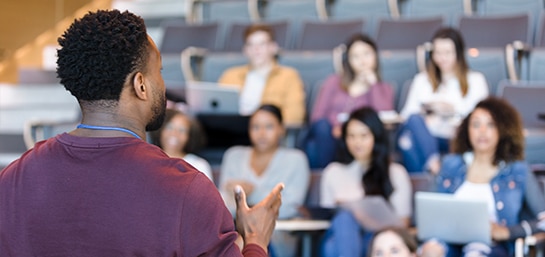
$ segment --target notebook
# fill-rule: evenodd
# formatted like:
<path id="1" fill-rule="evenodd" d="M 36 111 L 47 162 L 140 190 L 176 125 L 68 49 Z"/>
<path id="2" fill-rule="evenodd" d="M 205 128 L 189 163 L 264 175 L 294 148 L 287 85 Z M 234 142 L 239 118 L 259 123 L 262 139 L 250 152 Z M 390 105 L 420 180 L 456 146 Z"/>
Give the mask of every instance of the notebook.
<path id="1" fill-rule="evenodd" d="M 186 86 L 186 100 L 191 112 L 197 114 L 239 114 L 239 90 L 232 86 L 219 84 L 211 82 L 189 81 Z"/>
<path id="2" fill-rule="evenodd" d="M 426 240 L 432 238 L 437 238 L 443 240 L 448 243 L 459 244 L 464 244 L 472 242 L 479 242 L 491 245 L 490 224 L 486 201 L 469 199 L 463 199 L 455 198 L 454 194 L 449 194 L 426 192 L 415 192 L 415 218 L 417 229 L 417 235 L 419 240 Z"/>

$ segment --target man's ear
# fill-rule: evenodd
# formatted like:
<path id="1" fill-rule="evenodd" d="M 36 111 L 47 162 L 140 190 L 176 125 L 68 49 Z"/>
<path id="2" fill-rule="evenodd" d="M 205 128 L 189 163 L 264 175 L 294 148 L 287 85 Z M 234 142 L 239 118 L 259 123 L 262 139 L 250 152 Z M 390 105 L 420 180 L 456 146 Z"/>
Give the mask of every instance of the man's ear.
<path id="1" fill-rule="evenodd" d="M 148 98 L 148 93 L 147 95 L 148 89 L 144 82 L 145 82 L 144 76 L 141 72 L 137 72 L 134 76 L 134 78 L 132 82 L 132 84 L 136 97 L 137 97 L 143 100 L 147 100 Z"/>

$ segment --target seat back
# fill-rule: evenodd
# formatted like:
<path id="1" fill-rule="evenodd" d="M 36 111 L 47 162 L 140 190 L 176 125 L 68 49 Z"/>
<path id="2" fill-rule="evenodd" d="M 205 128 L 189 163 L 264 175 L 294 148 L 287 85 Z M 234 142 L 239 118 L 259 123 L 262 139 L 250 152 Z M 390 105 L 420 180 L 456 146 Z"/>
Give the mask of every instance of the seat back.
<path id="1" fill-rule="evenodd" d="M 392 82 L 395 95 L 395 107 L 398 112 L 404 105 L 400 105 L 401 89 L 405 82 L 406 81 L 411 79 L 418 73 L 418 69 L 416 59 L 416 52 L 413 50 L 383 50 L 379 52 L 380 69 L 382 76 L 382 80 L 386 82 Z"/>
<path id="2" fill-rule="evenodd" d="M 500 95 L 514 106 L 521 115 L 525 128 L 538 128 L 545 129 L 545 81 L 538 82 L 536 81 L 520 81 L 514 84 L 507 81 L 502 81 L 500 89 Z"/>
<path id="3" fill-rule="evenodd" d="M 508 44 L 518 40 L 527 44 L 532 44 L 529 22 L 529 18 L 528 14 L 520 14 L 518 15 L 478 16 L 462 17 L 459 22 L 458 28 L 463 36 L 467 47 L 504 47 Z"/>
<path id="4" fill-rule="evenodd" d="M 476 48 L 472 49 L 468 49 L 466 53 L 466 59 L 468 63 L 469 69 L 481 72 L 486 78 L 489 89 L 489 94 L 492 95 L 496 94 L 498 85 L 501 80 L 508 79 L 508 75 L 504 48 Z"/>
<path id="5" fill-rule="evenodd" d="M 298 72 L 305 85 L 305 88 L 314 86 L 316 82 L 324 79 L 335 72 L 333 65 L 333 55 L 332 51 L 286 51 L 281 53 L 279 60 L 279 64 L 295 68 Z"/>
<path id="6" fill-rule="evenodd" d="M 216 43 L 216 48 L 220 51 L 227 42 L 229 29 L 233 23 L 249 23 L 258 20 L 259 16 L 256 4 L 256 1 L 250 0 L 212 0 L 198 1 L 192 0 L 193 5 L 191 9 L 192 11 L 192 23 L 218 23 L 218 37 Z"/>
<path id="7" fill-rule="evenodd" d="M 351 19 L 365 19 L 365 32 L 370 35 L 376 35 L 376 28 L 380 19 L 391 19 L 399 16 L 399 10 L 397 9 L 397 5 L 393 7 L 389 5 L 389 1 L 383 0 L 368 0 L 364 1 L 360 0 L 337 0 L 330 6 L 330 19 L 336 20 Z"/>
<path id="8" fill-rule="evenodd" d="M 543 72 L 545 69 L 545 47 L 540 47 L 538 48 L 533 48 L 529 54 L 528 59 L 528 80 L 535 81 L 545 81 L 545 72 Z"/>
<path id="9" fill-rule="evenodd" d="M 443 24 L 443 17 L 432 17 L 430 18 L 407 19 L 393 20 L 380 20 L 379 22 L 376 40 L 377 45 L 383 50 L 408 49 L 413 50 L 419 45 L 431 39 L 433 35 Z"/>
<path id="10" fill-rule="evenodd" d="M 268 21 L 273 21 L 286 20 L 289 22 L 288 37 L 290 41 L 288 49 L 295 47 L 295 40 L 301 32 L 302 21 L 316 21 L 320 19 L 316 6 L 316 0 L 270 0 L 265 3 L 263 14 L 263 20 Z"/>
<path id="11" fill-rule="evenodd" d="M 534 46 L 537 47 L 544 47 L 545 45 L 545 12 L 541 12 L 538 19 L 537 24 L 536 22 L 535 39 Z"/>
<path id="12" fill-rule="evenodd" d="M 463 4 L 467 1 L 455 0 L 408 0 L 406 5 L 406 9 L 402 16 L 409 17 L 433 17 L 439 15 L 445 17 L 445 25 L 449 25 L 451 26 L 455 24 L 462 15 L 471 15 L 471 6 L 467 7 Z"/>
<path id="13" fill-rule="evenodd" d="M 352 35 L 363 32 L 364 24 L 364 20 L 360 19 L 356 19 L 354 20 L 332 21 L 323 22 L 317 21 L 305 21 L 302 25 L 302 31 L 297 40 L 296 50 L 330 50 L 343 43 Z"/>
<path id="14" fill-rule="evenodd" d="M 179 21 L 168 21 L 162 23 L 161 26 L 164 31 L 163 37 L 159 48 L 162 54 L 179 54 L 186 48 L 190 46 L 211 49 L 216 49 L 218 34 L 218 23 L 200 24 L 189 24 Z"/>
<path id="15" fill-rule="evenodd" d="M 224 53 L 218 52 L 209 52 L 204 57 L 200 66 L 199 78 L 203 81 L 216 82 L 220 77 L 224 71 L 232 67 L 246 64 L 247 60 L 245 56 L 239 52 Z"/>
<path id="16" fill-rule="evenodd" d="M 244 32 L 251 23 L 233 23 L 230 28 L 229 32 L 227 34 L 225 44 L 223 50 L 226 51 L 241 51 L 245 43 L 244 40 Z M 289 47 L 288 42 L 288 27 L 289 25 L 287 21 L 276 21 L 274 22 L 264 22 L 263 24 L 270 26 L 274 32 L 275 40 L 280 47 L 285 49 Z"/>
<path id="17" fill-rule="evenodd" d="M 181 62 L 180 53 L 164 53 L 166 54 L 162 54 L 162 67 L 163 69 L 161 73 L 164 80 L 167 81 L 174 81 L 181 82 L 185 81 L 185 79 L 184 75 L 181 70 Z"/>
<path id="18" fill-rule="evenodd" d="M 478 0 L 477 3 L 477 12 L 482 15 L 496 15 L 500 14 L 502 15 L 506 14 L 508 15 L 519 14 L 524 13 L 529 15 L 530 20 L 529 25 L 529 31 L 532 33 L 531 38 L 533 44 L 533 33 L 538 25 L 542 11 L 545 7 L 544 6 L 544 1 L 540 0 L 515 0 L 517 1 L 509 0 Z"/>

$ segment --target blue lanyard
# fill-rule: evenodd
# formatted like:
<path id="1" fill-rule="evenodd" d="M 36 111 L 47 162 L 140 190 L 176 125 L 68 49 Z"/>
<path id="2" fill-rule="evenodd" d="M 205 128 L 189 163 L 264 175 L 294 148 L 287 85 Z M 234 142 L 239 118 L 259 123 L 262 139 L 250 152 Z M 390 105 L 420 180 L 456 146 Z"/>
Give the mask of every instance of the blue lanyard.
<path id="1" fill-rule="evenodd" d="M 77 128 L 81 128 L 93 130 L 111 130 L 124 132 L 130 134 L 135 137 L 141 140 L 142 140 L 142 138 L 134 132 L 128 129 L 123 128 L 119 127 L 102 126 L 98 126 L 83 124 L 79 124 L 78 123 Z"/>

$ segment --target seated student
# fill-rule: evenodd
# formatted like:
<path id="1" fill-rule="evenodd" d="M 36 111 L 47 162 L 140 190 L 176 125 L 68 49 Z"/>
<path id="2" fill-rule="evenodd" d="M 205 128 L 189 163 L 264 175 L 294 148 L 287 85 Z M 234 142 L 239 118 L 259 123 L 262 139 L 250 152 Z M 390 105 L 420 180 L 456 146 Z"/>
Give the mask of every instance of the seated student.
<path id="1" fill-rule="evenodd" d="M 310 131 L 305 143 L 305 151 L 309 157 L 311 168 L 323 168 L 333 160 L 341 133 L 341 125 L 347 118 L 350 112 L 360 107 L 369 106 L 378 111 L 393 110 L 394 94 L 390 85 L 381 81 L 379 70 L 379 62 L 376 44 L 367 35 L 355 34 L 346 42 L 346 51 L 342 59 L 343 71 L 340 75 L 336 74 L 330 75 L 322 85 L 319 96 L 312 110 Z"/>
<path id="2" fill-rule="evenodd" d="M 342 126 L 342 138 L 347 146 L 342 148 L 343 154 L 341 162 L 333 162 L 325 168 L 321 182 L 320 195 L 320 206 L 328 208 L 334 208 L 363 199 L 367 196 L 380 196 L 391 205 L 394 213 L 401 221 L 402 226 L 409 227 L 412 211 L 412 187 L 408 173 L 401 165 L 390 162 L 387 132 L 375 111 L 369 107 L 364 107 L 351 113 L 347 121 Z M 373 231 L 364 231 L 356 219 L 356 213 L 341 208 L 332 220 L 331 227 L 326 233 L 323 248 L 324 256 L 363 256 L 369 237 Z"/>
<path id="3" fill-rule="evenodd" d="M 221 168 L 219 188 L 225 202 L 230 211 L 234 216 L 236 205 L 230 193 L 236 185 L 241 185 L 247 195 L 248 204 L 252 205 L 261 201 L 276 184 L 281 182 L 285 185 L 283 193 L 282 202 L 279 212 L 279 219 L 289 219 L 299 216 L 298 209 L 304 202 L 308 190 L 310 175 L 307 159 L 303 152 L 296 149 L 285 148 L 280 146 L 280 141 L 285 132 L 282 123 L 282 115 L 279 109 L 273 105 L 263 105 L 250 117 L 249 134 L 252 146 L 248 147 L 236 146 L 227 150 L 224 155 Z M 296 238 L 288 233 L 275 232 L 271 242 L 275 256 L 292 256 L 296 248 Z"/>
<path id="4" fill-rule="evenodd" d="M 280 108 L 286 124 L 302 125 L 305 112 L 305 96 L 303 83 L 297 71 L 292 68 L 278 65 L 276 61 L 276 56 L 279 48 L 274 38 L 274 32 L 268 25 L 251 25 L 246 30 L 244 34 L 245 45 L 243 50 L 248 59 L 249 64 L 242 66 L 230 68 L 223 73 L 218 82 L 222 84 L 235 85 L 241 89 L 240 98 L 240 111 L 242 115 L 251 115 L 261 104 L 273 104 Z"/>
<path id="5" fill-rule="evenodd" d="M 408 121 L 400 128 L 398 143 L 402 155 L 403 163 L 409 172 L 429 170 L 436 174 L 439 168 L 439 154 L 448 152 L 448 140 L 452 137 L 460 119 L 468 114 L 478 102 L 488 96 L 488 87 L 484 76 L 480 73 L 469 69 L 465 57 L 465 48 L 463 39 L 460 33 L 452 28 L 442 28 L 436 32 L 432 39 L 433 48 L 426 72 L 419 73 L 413 79 L 406 103 L 400 114 Z M 419 115 L 426 112 L 425 116 Z"/>
<path id="6" fill-rule="evenodd" d="M 167 109 L 164 122 L 158 130 L 151 132 L 151 142 L 155 145 L 159 146 L 170 157 L 183 159 L 197 169 L 205 174 L 209 179 L 213 181 L 212 170 L 209 163 L 204 159 L 194 154 L 196 152 L 205 144 L 205 138 L 197 121 L 192 119 L 183 113 L 173 109 Z"/>
<path id="7" fill-rule="evenodd" d="M 537 220 L 545 220 L 545 200 L 537 182 L 527 164 L 523 161 L 524 151 L 524 139 L 521 118 L 515 109 L 503 99 L 491 97 L 478 103 L 475 108 L 462 122 L 452 143 L 453 154 L 444 157 L 442 163 L 436 186 L 439 192 L 450 193 L 460 198 L 479 199 L 488 201 L 488 210 L 492 229 L 491 234 L 494 243 L 491 247 L 480 243 L 472 243 L 465 246 L 461 245 L 448 245 L 448 256 L 459 256 L 463 254 L 467 256 L 513 256 L 513 243 L 516 238 L 528 236 L 537 232 Z M 429 256 L 437 256 L 436 253 Z"/>
<path id="8" fill-rule="evenodd" d="M 415 237 L 410 234 L 407 229 L 400 228 L 394 227 L 390 227 L 381 230 L 376 233 L 370 243 L 369 247 L 368 257 L 382 257 L 386 256 L 399 257 L 416 257 L 417 243 Z"/>

